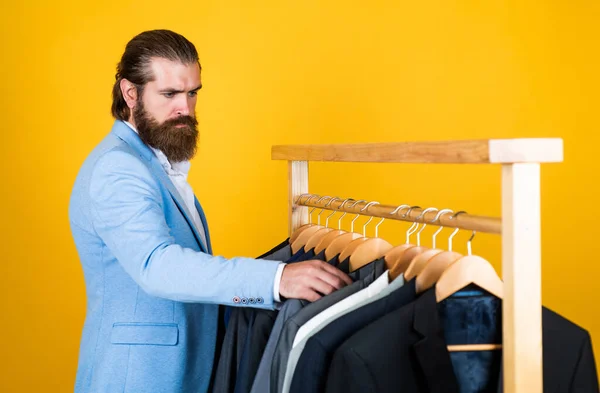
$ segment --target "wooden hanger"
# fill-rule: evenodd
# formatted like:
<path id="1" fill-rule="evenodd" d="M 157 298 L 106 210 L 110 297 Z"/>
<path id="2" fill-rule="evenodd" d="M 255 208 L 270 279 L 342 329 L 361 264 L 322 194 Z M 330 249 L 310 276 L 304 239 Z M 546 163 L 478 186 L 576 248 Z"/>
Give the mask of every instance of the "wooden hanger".
<path id="1" fill-rule="evenodd" d="M 307 228 L 301 232 L 297 239 L 293 242 L 291 246 L 293 254 L 299 251 L 303 247 L 305 246 L 307 242 L 312 236 L 314 234 L 319 230 L 325 227 L 318 225 L 314 225 Z M 308 250 L 305 248 L 306 251 L 310 251 Z"/>
<path id="2" fill-rule="evenodd" d="M 504 289 L 502 281 L 491 264 L 485 259 L 479 256 L 471 255 L 470 246 L 470 242 L 475 234 L 475 230 L 469 241 L 469 250 L 468 255 L 460 258 L 453 263 L 443 272 L 436 285 L 436 299 L 438 303 L 449 297 L 455 293 L 469 285 L 474 284 L 482 289 L 503 300 Z M 451 345 L 447 347 L 450 352 L 461 351 L 476 351 L 497 350 L 502 348 L 502 344 L 466 344 L 464 345 Z"/>
<path id="3" fill-rule="evenodd" d="M 436 255 L 441 253 L 444 251 L 441 249 L 430 249 L 416 255 L 410 262 L 408 266 L 404 272 L 404 277 L 405 281 L 409 281 L 417 276 L 425 267 L 427 262 L 431 259 Z"/>
<path id="4" fill-rule="evenodd" d="M 412 247 L 404 248 L 402 252 L 398 252 L 394 254 L 389 255 L 389 262 L 391 265 L 389 273 L 390 280 L 393 280 L 406 271 L 412 260 L 418 255 L 428 250 L 428 247 L 421 246 L 420 235 L 426 227 L 428 225 L 424 222 L 422 228 L 417 231 L 417 245 Z M 418 227 L 419 220 L 423 219 L 426 213 L 439 210 L 436 208 L 431 207 L 423 210 L 419 216 L 415 219 L 415 223 Z M 410 227 L 407 233 L 407 242 L 408 244 L 409 237 L 414 231 L 410 234 Z M 406 214 L 410 214 L 410 211 Z"/>
<path id="5" fill-rule="evenodd" d="M 332 240 L 325 250 L 325 256 L 327 260 L 333 259 L 336 255 L 341 254 L 343 250 L 347 248 L 351 242 L 358 239 L 363 238 L 362 235 L 354 232 L 348 232 L 341 235 Z M 341 258 L 339 262 L 342 262 Z"/>
<path id="6" fill-rule="evenodd" d="M 356 217 L 352 220 L 350 232 L 345 232 L 340 234 L 329 242 L 329 244 L 325 245 L 325 256 L 328 261 L 333 258 L 337 255 L 342 253 L 342 251 L 348 247 L 351 242 L 362 237 L 359 233 L 354 233 L 354 223 L 358 218 L 360 214 L 356 214 Z M 367 202 L 364 200 L 358 200 L 353 203 L 350 208 L 361 202 Z M 340 217 L 338 224 L 341 225 L 341 220 L 345 215 L 346 213 Z M 341 258 L 338 262 L 342 262 Z"/>
<path id="7" fill-rule="evenodd" d="M 326 250 L 329 245 L 338 237 L 344 234 L 345 234 L 349 233 L 343 230 L 339 229 L 337 230 L 333 230 L 326 234 L 315 247 L 315 253 L 317 254 L 324 250 Z"/>
<path id="8" fill-rule="evenodd" d="M 339 261 L 340 263 L 350 256 L 358 246 L 368 240 L 369 239 L 361 235 L 358 235 L 360 236 L 356 238 L 349 243 L 340 253 Z"/>
<path id="9" fill-rule="evenodd" d="M 333 211 L 326 219 L 325 227 L 322 228 L 315 232 L 307 241 L 305 245 L 305 250 L 310 250 L 314 248 L 319 244 L 323 237 L 327 235 L 330 232 L 334 230 L 328 227 L 329 218 L 337 212 Z M 333 201 L 337 200 L 340 198 L 334 197 L 325 205 L 325 209 L 329 207 Z M 323 212 L 323 208 L 318 216 L 318 221 L 320 224 L 320 216 Z M 317 253 L 315 249 L 315 254 Z"/>
<path id="10" fill-rule="evenodd" d="M 308 228 L 314 226 L 314 224 L 312 224 L 311 217 L 312 212 L 317 208 L 313 208 L 309 213 L 309 223 L 303 225 L 298 228 L 290 235 L 289 239 L 289 243 L 292 244 L 294 243 L 302 232 Z M 300 201 L 303 196 L 311 195 L 310 196 L 307 200 L 307 203 L 311 199 L 319 196 L 316 195 L 306 194 L 301 194 L 296 201 L 296 204 Z"/>
<path id="11" fill-rule="evenodd" d="M 448 250 L 437 254 L 430 258 L 425 264 L 425 266 L 422 270 L 416 277 L 416 289 L 417 293 L 421 293 L 431 288 L 439 279 L 446 268 L 463 255 L 452 251 L 452 239 L 460 229 L 457 226 L 448 239 Z M 455 219 L 458 214 L 465 213 L 463 210 L 454 214 L 450 219 Z"/>
<path id="12" fill-rule="evenodd" d="M 380 258 L 394 246 L 385 240 L 378 237 L 378 228 L 385 219 L 383 218 L 376 226 L 375 231 L 375 238 L 369 238 L 357 246 L 350 256 L 350 271 L 354 271 L 367 264 Z"/>
<path id="13" fill-rule="evenodd" d="M 438 303 L 449 297 L 469 285 L 474 284 L 484 290 L 501 299 L 503 298 L 503 283 L 490 263 L 480 256 L 475 256 L 471 254 L 471 242 L 476 232 L 474 231 L 467 243 L 468 252 L 468 256 L 460 256 L 448 265 L 441 273 L 434 282 L 436 286 L 436 300 Z M 480 351 L 497 350 L 502 348 L 502 344 L 466 344 L 462 345 L 447 345 L 448 352 L 469 351 Z M 440 268 L 449 258 L 444 258 L 442 253 L 432 258 L 432 263 L 429 263 L 417 278 L 417 287 L 419 287 L 419 279 L 433 266 L 437 274 L 437 265 L 434 260 L 438 258 Z M 452 236 L 457 232 L 458 228 L 454 231 Z"/>
<path id="14" fill-rule="evenodd" d="M 303 231 L 312 226 L 314 226 L 314 224 L 304 224 L 298 228 L 290 235 L 289 242 L 291 244 L 294 242 Z"/>
<path id="15" fill-rule="evenodd" d="M 419 255 L 427 251 L 429 247 L 419 246 L 414 246 L 406 249 L 399 257 L 397 261 L 393 264 L 389 270 L 389 274 L 390 280 L 396 279 L 400 274 L 405 273 L 409 266 L 411 261 Z"/>
<path id="16" fill-rule="evenodd" d="M 320 242 L 315 246 L 315 253 L 317 254 L 326 249 L 337 237 L 347 233 L 349 233 L 341 229 L 341 223 L 342 219 L 346 216 L 347 212 L 344 212 L 338 220 L 338 230 L 331 231 L 321 238 Z M 338 211 L 344 206 L 347 201 L 352 200 L 349 198 L 342 202 L 338 208 Z M 351 206 L 354 206 L 357 202 L 356 203 Z"/>
<path id="17" fill-rule="evenodd" d="M 290 238 L 292 253 L 298 252 L 301 248 L 305 246 L 309 239 L 319 230 L 324 228 L 320 223 L 320 216 L 318 225 L 312 225 L 305 229 L 301 231 L 294 241 L 292 242 Z M 317 203 L 326 198 L 332 198 L 327 196 L 323 196 L 317 200 Z M 311 213 L 317 208 L 313 208 L 309 213 L 309 220 L 311 220 Z M 308 202 L 312 197 L 317 197 L 314 195 L 306 201 Z M 305 252 L 310 250 L 305 248 Z M 322 213 L 323 209 L 321 209 L 321 214 Z"/>
<path id="18" fill-rule="evenodd" d="M 363 226 L 363 237 L 352 240 L 347 246 L 347 247 L 343 249 L 340 255 L 339 260 L 341 262 L 352 255 L 355 250 L 369 239 L 365 236 L 366 232 L 366 226 L 372 221 L 373 217 L 371 216 L 367 222 Z M 379 204 L 379 202 L 374 201 L 367 203 L 364 207 L 359 210 L 362 212 L 368 209 L 368 207 L 374 204 Z M 358 218 L 358 214 L 357 217 L 351 222 L 353 223 Z"/>
<path id="19" fill-rule="evenodd" d="M 416 292 L 419 294 L 433 287 L 439 279 L 444 271 L 455 261 L 462 257 L 462 254 L 451 251 L 445 251 L 434 256 L 426 262 L 426 264 L 422 271 L 416 276 Z"/>
<path id="20" fill-rule="evenodd" d="M 393 247 L 392 249 L 385 253 L 384 257 L 386 268 L 389 269 L 397 262 L 404 251 L 409 248 L 415 246 L 414 244 L 410 244 L 409 240 L 410 234 L 415 233 L 410 231 L 414 229 L 417 224 L 413 222 L 407 231 L 406 239 L 406 243 L 398 246 Z M 392 212 L 389 214 L 396 214 L 400 210 L 405 208 L 409 208 L 408 212 L 402 216 L 405 217 L 409 214 L 412 209 L 418 208 L 418 206 L 400 205 Z"/>
<path id="21" fill-rule="evenodd" d="M 410 262 L 404 273 L 404 280 L 409 281 L 417 276 L 424 268 L 429 260 L 436 255 L 441 253 L 444 251 L 441 249 L 436 249 L 436 238 L 443 228 L 441 225 L 438 230 L 433 234 L 432 239 L 432 248 L 421 253 L 415 256 Z M 448 213 L 453 213 L 452 209 L 442 209 L 437 213 L 435 218 L 430 223 L 434 223 L 439 220 L 442 215 Z"/>

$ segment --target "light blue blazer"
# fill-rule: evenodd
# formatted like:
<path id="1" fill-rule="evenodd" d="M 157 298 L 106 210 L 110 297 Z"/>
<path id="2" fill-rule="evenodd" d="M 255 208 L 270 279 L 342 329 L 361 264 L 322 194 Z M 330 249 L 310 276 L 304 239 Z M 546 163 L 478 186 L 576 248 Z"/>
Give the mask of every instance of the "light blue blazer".
<path id="1" fill-rule="evenodd" d="M 92 152 L 84 163 L 76 179 L 70 201 L 69 216 L 72 233 L 83 269 L 86 284 L 87 310 L 81 340 L 75 392 L 96 393 L 190 392 L 205 393 L 208 389 L 215 353 L 218 318 L 218 304 L 274 309 L 273 286 L 278 262 L 245 258 L 226 259 L 212 254 L 206 218 L 197 199 L 196 205 L 206 232 L 207 244 L 203 244 L 183 201 L 154 154 L 125 123 L 116 120 L 111 132 Z"/>

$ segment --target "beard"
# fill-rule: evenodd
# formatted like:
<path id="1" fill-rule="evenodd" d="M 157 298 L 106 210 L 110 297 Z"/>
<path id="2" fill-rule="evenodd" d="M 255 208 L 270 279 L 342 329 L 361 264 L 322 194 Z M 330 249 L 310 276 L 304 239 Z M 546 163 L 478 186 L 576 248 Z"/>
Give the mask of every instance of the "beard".
<path id="1" fill-rule="evenodd" d="M 151 114 L 147 112 L 141 100 L 140 99 L 133 111 L 133 116 L 140 138 L 146 145 L 162 151 L 171 163 L 184 161 L 188 161 L 193 158 L 196 152 L 198 135 L 197 125 L 198 123 L 194 116 L 182 116 L 164 121 L 163 123 L 159 123 Z"/>

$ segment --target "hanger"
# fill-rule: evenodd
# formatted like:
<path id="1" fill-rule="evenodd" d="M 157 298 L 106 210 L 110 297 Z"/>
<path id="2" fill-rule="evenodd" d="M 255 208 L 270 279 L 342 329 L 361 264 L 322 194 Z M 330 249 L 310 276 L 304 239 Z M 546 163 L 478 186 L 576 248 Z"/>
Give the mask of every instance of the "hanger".
<path id="1" fill-rule="evenodd" d="M 304 247 L 309 238 L 317 231 L 324 227 L 321 226 L 319 221 L 318 225 L 313 225 L 309 227 L 302 231 L 292 244 L 292 253 L 296 253 L 303 247 Z M 316 200 L 318 204 L 322 199 L 327 198 L 332 198 L 328 196 L 324 196 Z M 309 221 L 311 218 L 311 213 L 317 208 L 313 208 L 309 214 Z"/>
<path id="2" fill-rule="evenodd" d="M 354 232 L 354 223 L 359 216 L 359 214 L 356 214 L 356 217 L 352 220 L 351 225 L 351 231 L 340 235 L 331 241 L 331 242 L 326 248 L 325 255 L 327 260 L 330 260 L 343 251 L 347 246 L 351 242 L 356 239 L 361 237 L 361 235 Z M 357 204 L 361 202 L 367 202 L 364 200 L 360 200 L 355 202 L 349 207 L 352 208 Z M 342 262 L 343 260 L 338 261 Z"/>
<path id="3" fill-rule="evenodd" d="M 417 233 L 417 245 L 412 247 L 406 248 L 397 258 L 397 259 L 390 269 L 389 276 L 392 281 L 394 279 L 406 271 L 411 262 L 415 257 L 428 250 L 429 247 L 421 246 L 420 236 L 423 231 L 428 224 L 424 222 L 422 227 Z M 424 219 L 425 214 L 431 211 L 438 211 L 440 210 L 434 207 L 430 207 L 423 210 L 419 216 L 414 221 L 418 223 L 419 220 Z"/>
<path id="4" fill-rule="evenodd" d="M 378 228 L 386 218 L 382 218 L 375 228 L 375 237 L 367 239 L 367 240 L 357 246 L 350 256 L 350 271 L 354 271 L 363 266 L 382 257 L 388 251 L 393 248 L 393 245 L 383 239 L 378 237 Z"/>
<path id="5" fill-rule="evenodd" d="M 472 255 L 471 250 L 471 242 L 475 235 L 474 230 L 467 244 L 468 250 L 468 255 L 461 257 L 444 270 L 436 285 L 436 299 L 438 303 L 442 301 L 470 284 L 474 284 L 490 293 L 498 298 L 503 299 L 503 283 L 490 263 L 480 256 Z M 447 347 L 450 352 L 463 351 L 481 351 L 501 349 L 501 344 L 468 344 L 464 345 L 451 345 Z"/>
<path id="6" fill-rule="evenodd" d="M 346 258 L 350 257 L 356 248 L 363 243 L 369 239 L 366 236 L 366 226 L 372 221 L 373 217 L 371 216 L 367 222 L 363 226 L 363 235 L 353 240 L 341 251 L 339 259 L 340 262 L 344 261 Z M 366 204 L 359 212 L 362 212 L 368 209 L 368 207 L 374 204 L 379 204 L 379 202 L 373 201 Z"/>
<path id="7" fill-rule="evenodd" d="M 459 230 L 458 225 L 449 237 L 448 242 L 448 251 L 445 251 L 434 256 L 427 261 L 424 268 L 416 277 L 416 289 L 417 293 L 421 293 L 431 288 L 438 280 L 444 271 L 450 264 L 459 259 L 462 255 L 456 252 L 452 251 L 452 240 L 453 238 Z M 459 214 L 466 213 L 465 211 L 459 211 L 449 218 L 454 220 Z"/>
<path id="8" fill-rule="evenodd" d="M 333 241 L 335 239 L 339 236 L 347 233 L 348 232 L 341 229 L 341 221 L 343 217 L 348 213 L 345 211 L 338 221 L 338 230 L 333 230 L 326 234 L 315 248 L 315 255 L 326 249 Z M 354 199 L 348 198 L 344 200 L 336 210 L 336 213 L 340 209 L 349 201 Z M 328 218 L 334 214 L 334 211 Z M 327 227 L 327 221 L 326 224 Z"/>
<path id="9" fill-rule="evenodd" d="M 443 228 L 444 227 L 440 225 L 439 229 L 433 234 L 432 241 L 432 248 L 421 253 L 413 258 L 408 267 L 404 273 L 404 280 L 409 281 L 418 275 L 422 271 L 426 264 L 432 257 L 442 252 L 444 250 L 436 248 L 436 238 Z M 443 209 L 438 212 L 436 216 L 430 223 L 434 223 L 439 220 L 442 215 L 448 213 L 453 213 L 452 209 Z"/>
<path id="10" fill-rule="evenodd" d="M 316 209 L 314 208 L 310 211 L 309 216 L 309 223 L 303 225 L 298 228 L 290 235 L 289 242 L 291 244 L 295 241 L 301 232 L 302 232 L 309 227 L 313 225 L 311 221 L 311 213 Z M 307 200 L 307 202 L 311 200 L 313 198 L 318 196 L 314 195 L 312 195 L 307 193 L 299 196 L 296 201 L 295 204 L 296 206 L 303 196 L 310 196 Z"/>
<path id="11" fill-rule="evenodd" d="M 316 247 L 320 242 L 323 237 L 334 229 L 328 227 L 328 223 L 329 219 L 336 211 L 334 210 L 326 219 L 325 227 L 318 230 L 308 239 L 305 246 L 305 250 L 310 250 Z M 325 206 L 327 209 L 332 203 L 334 201 L 340 199 L 337 197 L 333 197 Z M 320 225 L 320 215 L 324 212 L 323 208 L 318 215 L 318 222 Z M 315 252 L 316 255 L 316 249 Z"/>
<path id="12" fill-rule="evenodd" d="M 398 261 L 403 252 L 407 249 L 415 245 L 410 243 L 410 236 L 415 232 L 418 227 L 418 222 L 413 222 L 409 228 L 406 233 L 406 243 L 395 247 L 388 251 L 384 256 L 386 267 L 387 269 L 391 269 Z M 405 218 L 410 215 L 411 211 L 416 208 L 420 208 L 420 206 L 415 206 L 409 207 L 409 205 L 401 205 L 390 214 L 394 214 L 400 210 L 406 208 L 410 209 L 400 217 Z"/>

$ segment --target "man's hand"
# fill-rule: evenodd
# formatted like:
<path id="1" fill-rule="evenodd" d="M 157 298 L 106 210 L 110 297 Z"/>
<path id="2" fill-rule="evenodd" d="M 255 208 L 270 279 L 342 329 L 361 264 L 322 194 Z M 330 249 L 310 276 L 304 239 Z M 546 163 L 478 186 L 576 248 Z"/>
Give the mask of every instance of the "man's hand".
<path id="1" fill-rule="evenodd" d="M 352 283 L 351 278 L 337 268 L 319 260 L 310 260 L 308 261 L 288 264 L 284 267 L 280 283 L 280 295 L 286 298 L 291 298 L 304 299 L 313 302 L 321 298 L 321 295 L 327 295 L 334 291 Z"/>

